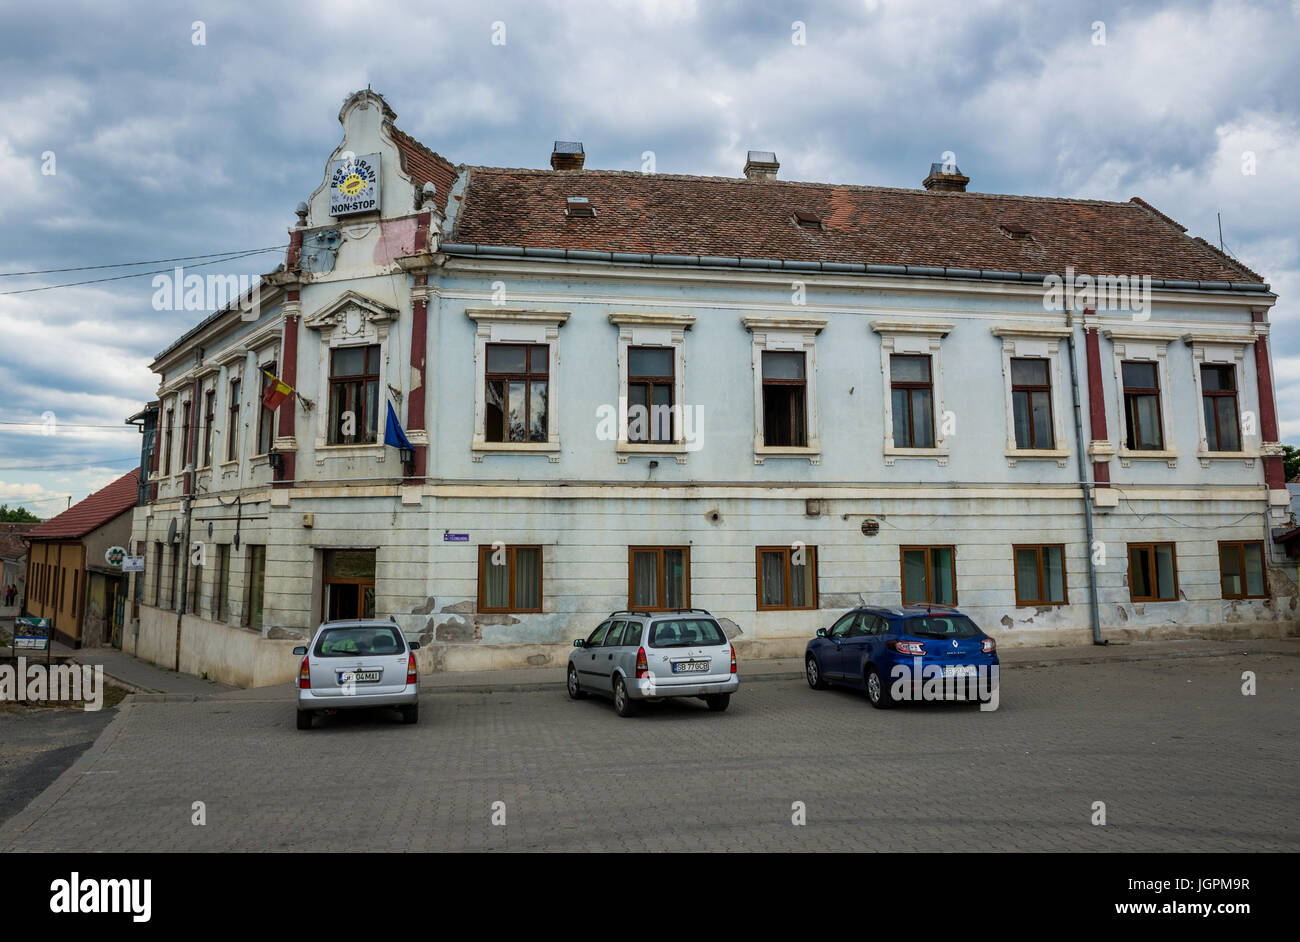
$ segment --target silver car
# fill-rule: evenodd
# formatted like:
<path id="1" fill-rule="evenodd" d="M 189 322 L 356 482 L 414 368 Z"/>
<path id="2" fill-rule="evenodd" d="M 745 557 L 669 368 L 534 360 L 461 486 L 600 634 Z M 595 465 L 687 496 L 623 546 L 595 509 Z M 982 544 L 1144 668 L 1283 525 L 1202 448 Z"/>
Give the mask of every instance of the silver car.
<path id="1" fill-rule="evenodd" d="M 315 712 L 356 708 L 397 707 L 406 724 L 418 723 L 418 677 L 414 652 L 419 643 L 407 641 L 398 625 L 391 621 L 366 619 L 332 621 L 321 624 L 309 646 L 294 647 L 293 653 L 302 657 L 297 683 L 297 729 L 310 729 Z"/>
<path id="2" fill-rule="evenodd" d="M 614 612 L 585 639 L 575 640 L 567 668 L 567 688 L 570 698 L 583 699 L 590 693 L 611 697 L 620 717 L 635 714 L 639 702 L 678 697 L 696 697 L 704 700 L 712 712 L 726 711 L 731 696 L 739 686 L 734 648 L 716 619 L 702 608 L 667 612 L 622 611 Z"/>

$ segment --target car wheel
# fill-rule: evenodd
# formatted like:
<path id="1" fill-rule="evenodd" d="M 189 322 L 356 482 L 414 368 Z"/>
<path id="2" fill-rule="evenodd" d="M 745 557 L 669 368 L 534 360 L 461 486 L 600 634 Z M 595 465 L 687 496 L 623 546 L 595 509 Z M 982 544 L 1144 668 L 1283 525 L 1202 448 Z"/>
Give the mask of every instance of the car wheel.
<path id="1" fill-rule="evenodd" d="M 404 706 L 401 707 L 403 723 L 408 724 L 414 724 L 418 723 L 418 703 Z"/>
<path id="2" fill-rule="evenodd" d="M 725 712 L 729 705 L 730 697 L 730 693 L 719 694 L 706 696 L 705 700 L 710 711 L 717 712 Z"/>
<path id="3" fill-rule="evenodd" d="M 868 669 L 866 677 L 866 685 L 868 698 L 873 706 L 880 709 L 892 708 L 896 702 L 884 679 L 874 665 Z"/>
<path id="4" fill-rule="evenodd" d="M 570 665 L 567 672 L 567 676 L 566 685 L 568 694 L 571 699 L 578 700 L 587 698 L 587 693 L 581 689 L 577 672 L 573 665 Z"/>
<path id="5" fill-rule="evenodd" d="M 805 675 L 809 686 L 813 689 L 826 689 L 829 685 L 820 672 L 818 664 L 814 655 L 810 655 L 806 658 L 805 667 Z"/>
<path id="6" fill-rule="evenodd" d="M 306 710 L 297 710 L 297 729 L 302 730 L 308 730 L 312 728 L 313 717 L 311 712 Z"/>
<path id="7" fill-rule="evenodd" d="M 636 714 L 636 705 L 629 695 L 624 680 L 619 676 L 615 679 L 613 691 L 615 711 L 622 717 L 628 717 Z"/>

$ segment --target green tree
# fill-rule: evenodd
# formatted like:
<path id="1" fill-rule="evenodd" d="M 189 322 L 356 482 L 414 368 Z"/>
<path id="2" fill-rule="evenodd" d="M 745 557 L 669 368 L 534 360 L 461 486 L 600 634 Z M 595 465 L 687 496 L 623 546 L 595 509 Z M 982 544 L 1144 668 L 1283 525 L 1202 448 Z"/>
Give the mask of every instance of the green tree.
<path id="1" fill-rule="evenodd" d="M 7 504 L 0 504 L 0 522 L 15 522 L 24 523 L 28 522 L 33 523 L 40 522 L 40 518 L 34 515 L 24 507 L 20 506 L 11 510 Z M 1300 462 L 1300 456 L 1296 459 Z"/>
<path id="2" fill-rule="evenodd" d="M 1300 472 L 1300 449 L 1283 444 L 1284 457 L 1284 473 L 1286 481 L 1292 481 Z"/>

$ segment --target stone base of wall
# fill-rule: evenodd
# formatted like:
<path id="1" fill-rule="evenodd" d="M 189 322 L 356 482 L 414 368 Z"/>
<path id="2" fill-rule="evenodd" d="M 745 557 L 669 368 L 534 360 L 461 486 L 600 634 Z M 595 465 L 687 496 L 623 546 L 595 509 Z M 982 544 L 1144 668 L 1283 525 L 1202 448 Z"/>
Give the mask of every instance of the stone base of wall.
<path id="1" fill-rule="evenodd" d="M 292 682 L 297 673 L 300 660 L 291 653 L 294 646 L 306 643 L 305 639 L 267 638 L 257 631 L 234 627 L 187 614 L 182 620 L 181 633 L 180 672 L 244 688 L 259 687 Z M 138 632 L 130 628 L 125 633 L 123 649 L 164 668 L 176 669 L 176 616 L 174 612 L 141 606 Z"/>
<path id="2" fill-rule="evenodd" d="M 244 688 L 293 683 L 301 659 L 291 654 L 294 646 L 306 643 L 305 639 L 268 638 L 259 633 L 188 615 L 183 619 L 180 671 Z M 416 652 L 420 674 L 564 667 L 572 648 L 571 644 L 535 643 L 433 642 L 424 643 Z M 1103 629 L 1103 638 L 1111 642 L 1157 641 L 1191 639 L 1210 640 L 1282 639 L 1300 637 L 1300 625 L 1293 621 L 1260 621 L 1224 624 L 1172 625 Z M 175 669 L 176 613 L 142 606 L 138 632 L 129 627 L 124 636 L 124 650 L 166 668 Z M 1088 645 L 1092 639 L 1090 628 L 1023 628 L 995 633 L 1000 647 Z M 802 657 L 809 635 L 800 634 L 783 637 L 737 638 L 735 642 L 738 660 Z"/>

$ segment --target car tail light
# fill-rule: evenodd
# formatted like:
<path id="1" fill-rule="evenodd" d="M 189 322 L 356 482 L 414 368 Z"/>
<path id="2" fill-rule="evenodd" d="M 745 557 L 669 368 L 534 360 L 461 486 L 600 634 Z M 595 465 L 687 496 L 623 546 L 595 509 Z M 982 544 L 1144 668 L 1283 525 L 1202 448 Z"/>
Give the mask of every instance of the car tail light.
<path id="1" fill-rule="evenodd" d="M 731 655 L 730 672 L 733 674 L 737 673 L 737 664 L 734 646 L 733 644 L 731 647 Z"/>
<path id="2" fill-rule="evenodd" d="M 411 651 L 408 655 L 408 664 L 406 682 L 408 684 L 418 683 L 415 654 Z"/>
<path id="3" fill-rule="evenodd" d="M 635 675 L 637 679 L 648 677 L 648 664 L 644 648 L 642 647 L 638 649 L 635 668 Z"/>
<path id="4" fill-rule="evenodd" d="M 994 653 L 996 647 L 996 643 L 994 639 L 987 637 L 982 640 L 982 652 L 987 654 L 990 653 Z"/>
<path id="5" fill-rule="evenodd" d="M 299 672 L 298 685 L 300 689 L 311 689 L 310 670 L 308 656 L 304 656 L 301 663 Z"/>
<path id="6" fill-rule="evenodd" d="M 924 656 L 925 652 L 924 643 L 919 641 L 890 641 L 886 645 L 897 653 L 918 656 Z"/>

